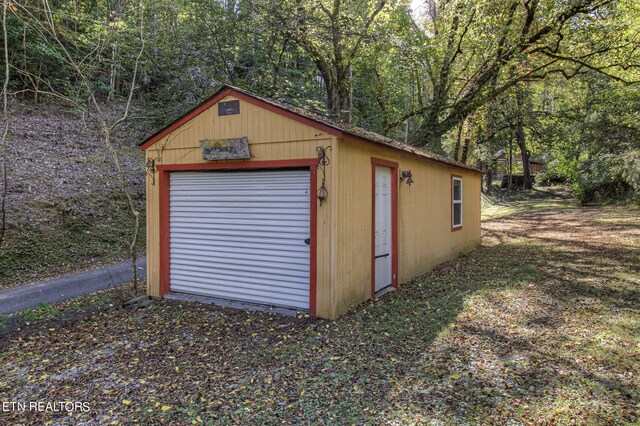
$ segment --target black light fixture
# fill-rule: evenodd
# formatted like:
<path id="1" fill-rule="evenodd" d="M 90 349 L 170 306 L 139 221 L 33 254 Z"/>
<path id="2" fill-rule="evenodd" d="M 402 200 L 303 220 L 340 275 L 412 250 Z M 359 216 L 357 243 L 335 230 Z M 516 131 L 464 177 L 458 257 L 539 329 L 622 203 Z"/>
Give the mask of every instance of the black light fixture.
<path id="1" fill-rule="evenodd" d="M 318 188 L 317 197 L 319 201 L 321 207 L 324 201 L 328 196 L 328 192 L 325 186 L 325 184 L 324 180 L 323 180 L 319 189 Z"/>
<path id="2" fill-rule="evenodd" d="M 404 170 L 406 171 L 401 171 L 400 182 L 402 182 L 406 180 L 406 182 L 409 186 L 414 183 L 414 182 L 412 178 L 412 174 L 411 170 Z"/>

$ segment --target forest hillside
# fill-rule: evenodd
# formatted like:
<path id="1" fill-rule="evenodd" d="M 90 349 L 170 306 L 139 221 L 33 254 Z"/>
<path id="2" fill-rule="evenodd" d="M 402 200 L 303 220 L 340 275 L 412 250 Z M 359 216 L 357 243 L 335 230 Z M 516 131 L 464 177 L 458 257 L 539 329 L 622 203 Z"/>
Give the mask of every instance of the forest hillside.
<path id="1" fill-rule="evenodd" d="M 39 104 L 15 102 L 11 111 L 12 125 L 7 140 L 8 165 L 7 224 L 6 240 L 0 254 L 0 286 L 23 283 L 68 272 L 94 268 L 109 262 L 126 259 L 126 246 L 130 231 L 130 218 L 123 203 L 123 198 L 114 175 L 113 165 L 94 125 L 74 109 L 47 102 Z M 136 147 L 144 132 L 133 122 L 122 129 L 115 141 L 130 186 L 137 202 L 142 207 L 144 200 L 144 154 Z M 144 251 L 144 243 L 138 250 Z"/>

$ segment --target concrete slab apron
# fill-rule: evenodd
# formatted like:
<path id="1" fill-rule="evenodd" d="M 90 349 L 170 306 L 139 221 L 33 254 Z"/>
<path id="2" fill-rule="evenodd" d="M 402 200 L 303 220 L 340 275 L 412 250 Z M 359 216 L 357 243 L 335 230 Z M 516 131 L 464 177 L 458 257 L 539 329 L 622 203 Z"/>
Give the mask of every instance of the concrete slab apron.
<path id="1" fill-rule="evenodd" d="M 129 263 L 121 263 L 86 272 L 38 282 L 4 290 L 0 290 L 0 314 L 5 315 L 11 314 L 19 311 L 36 307 L 39 303 L 54 303 L 106 289 L 110 287 L 128 283 L 132 281 Z M 143 279 L 146 275 L 146 259 L 141 259 L 136 263 L 138 277 Z"/>

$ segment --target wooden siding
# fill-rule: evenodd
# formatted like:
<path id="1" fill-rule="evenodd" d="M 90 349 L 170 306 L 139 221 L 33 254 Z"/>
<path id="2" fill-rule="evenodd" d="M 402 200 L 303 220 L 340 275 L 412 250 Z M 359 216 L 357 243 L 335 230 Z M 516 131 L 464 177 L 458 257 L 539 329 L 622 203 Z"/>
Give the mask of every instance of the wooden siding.
<path id="1" fill-rule="evenodd" d="M 399 163 L 399 170 L 411 170 L 415 183 L 410 186 L 403 182 L 398 185 L 398 282 L 402 283 L 480 244 L 480 211 L 481 175 L 475 172 L 424 159 L 379 145 L 350 139 L 339 139 L 335 153 L 336 166 L 335 175 L 337 206 L 335 249 L 337 261 L 335 272 L 335 313 L 340 316 L 371 297 L 372 179 L 371 157 Z M 451 228 L 451 174 L 461 176 L 463 180 L 463 228 L 454 232 Z"/>
<path id="2" fill-rule="evenodd" d="M 234 138 L 246 136 L 249 141 L 252 156 L 250 161 L 286 160 L 317 158 L 316 147 L 321 146 L 336 145 L 334 137 L 326 133 L 296 121 L 247 102 L 240 100 L 240 114 L 236 115 L 218 116 L 217 105 L 213 106 L 146 149 L 146 158 L 158 158 L 157 165 L 206 163 L 201 157 L 199 141 L 203 139 Z M 332 236 L 335 225 L 332 220 L 331 212 L 336 210 L 333 195 L 335 185 L 332 179 L 334 161 L 326 168 L 329 196 L 322 206 L 317 206 L 317 249 L 316 314 L 322 317 L 335 318 L 335 299 L 331 272 L 336 270 L 331 263 L 335 261 L 335 254 L 332 248 Z M 157 175 L 155 185 L 152 176 L 147 176 L 147 264 L 148 294 L 155 296 L 160 295 L 159 258 L 159 196 Z M 328 153 L 333 161 L 336 151 Z M 228 95 L 224 101 L 237 99 Z M 317 176 L 319 186 L 321 176 Z"/>
<path id="3" fill-rule="evenodd" d="M 316 147 L 333 146 L 328 154 L 331 161 L 326 170 L 326 186 L 330 195 L 322 206 L 317 205 L 316 315 L 325 318 L 336 318 L 371 297 L 372 187 L 372 157 L 398 163 L 400 170 L 411 170 L 415 183 L 411 186 L 400 182 L 398 190 L 398 282 L 402 283 L 478 245 L 480 241 L 480 174 L 409 154 L 389 147 L 350 138 L 339 139 L 323 131 L 240 99 L 240 115 L 218 116 L 216 104 L 146 148 L 147 159 L 156 158 L 159 165 L 200 164 L 211 163 L 202 160 L 199 145 L 201 139 L 233 138 L 247 136 L 251 149 L 252 161 L 279 161 L 317 158 Z M 147 175 L 147 274 L 149 295 L 160 296 L 159 182 L 157 173 L 154 181 L 152 175 Z M 463 228 L 455 232 L 451 230 L 451 174 L 463 177 Z M 223 101 L 237 99 L 228 95 Z M 319 175 L 317 181 L 318 187 L 323 176 Z"/>

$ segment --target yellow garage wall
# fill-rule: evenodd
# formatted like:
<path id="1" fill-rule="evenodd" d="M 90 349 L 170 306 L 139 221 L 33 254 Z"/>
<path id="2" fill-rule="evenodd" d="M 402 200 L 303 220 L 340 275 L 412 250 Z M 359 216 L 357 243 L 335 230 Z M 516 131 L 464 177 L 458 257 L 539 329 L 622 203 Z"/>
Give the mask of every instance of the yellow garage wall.
<path id="1" fill-rule="evenodd" d="M 296 159 L 317 158 L 316 148 L 320 146 L 335 145 L 335 138 L 326 133 L 250 103 L 240 100 L 240 114 L 236 115 L 219 116 L 216 104 L 146 149 L 147 159 L 157 159 L 157 165 L 178 164 L 207 163 L 201 157 L 199 141 L 205 139 L 233 138 L 247 136 L 252 156 L 251 161 L 291 160 Z M 331 197 L 321 206 L 317 207 L 317 275 L 316 312 L 318 316 L 329 318 L 335 317 L 335 307 L 331 271 L 335 271 L 335 254 L 332 247 L 332 236 L 335 232 L 335 225 L 332 221 L 331 211 L 335 209 L 335 202 Z M 159 296 L 159 206 L 157 176 L 148 175 L 146 184 L 147 192 L 147 266 L 148 294 L 155 296 Z M 333 192 L 334 185 L 332 177 L 335 164 L 333 161 L 326 169 L 329 192 Z M 222 101 L 235 100 L 233 96 L 228 96 Z"/>
<path id="2" fill-rule="evenodd" d="M 381 145 L 353 139 L 338 139 L 327 133 L 240 99 L 240 115 L 218 116 L 216 104 L 146 149 L 147 159 L 156 159 L 158 165 L 202 163 L 199 141 L 205 139 L 248 137 L 253 161 L 292 160 L 317 157 L 316 147 L 332 145 L 329 157 L 331 161 L 326 170 L 328 198 L 322 206 L 317 205 L 317 270 L 316 315 L 326 318 L 335 318 L 370 298 L 371 284 L 372 156 L 399 163 L 399 170 L 412 170 L 415 185 L 400 184 L 398 190 L 398 282 L 402 283 L 461 253 L 476 247 L 480 242 L 480 174 L 427 159 Z M 159 206 L 157 176 L 147 175 L 147 274 L 149 295 L 159 296 Z M 463 228 L 452 233 L 450 221 L 450 191 L 452 174 L 463 176 Z M 237 99 L 229 95 L 224 101 Z"/>
<path id="3" fill-rule="evenodd" d="M 343 314 L 371 297 L 372 181 L 372 157 L 397 162 L 400 170 L 411 170 L 415 183 L 410 186 L 403 182 L 398 185 L 398 281 L 401 287 L 402 283 L 480 244 L 480 212 L 481 174 L 419 157 L 391 148 L 358 140 L 340 139 L 338 143 L 335 176 L 337 187 L 336 281 L 335 311 L 337 315 Z M 460 175 L 463 179 L 463 228 L 457 231 L 451 231 L 451 174 Z"/>

